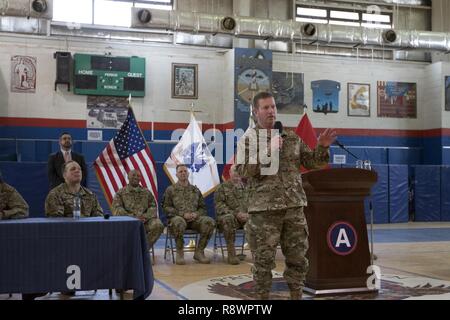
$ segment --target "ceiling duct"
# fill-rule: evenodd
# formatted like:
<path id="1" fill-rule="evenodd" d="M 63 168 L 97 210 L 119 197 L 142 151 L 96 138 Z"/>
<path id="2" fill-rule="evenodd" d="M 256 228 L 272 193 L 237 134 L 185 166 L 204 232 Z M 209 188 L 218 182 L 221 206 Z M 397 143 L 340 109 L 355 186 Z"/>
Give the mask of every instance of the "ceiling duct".
<path id="1" fill-rule="evenodd" d="M 35 18 L 46 19 L 51 20 L 53 15 L 53 5 L 52 0 L 0 0 L 0 16 L 13 16 L 18 17 Z"/>
<path id="2" fill-rule="evenodd" d="M 431 0 L 333 0 L 329 0 L 328 3 L 344 3 L 354 5 L 370 5 L 391 6 L 395 6 L 397 5 L 405 7 L 418 7 L 416 6 L 426 7 L 431 6 Z M 297 3 L 306 4 L 312 4 L 310 0 L 297 0 Z"/>
<path id="3" fill-rule="evenodd" d="M 214 15 L 201 13 L 132 8 L 132 27 L 141 28 L 161 29 L 169 31 L 179 31 L 194 34 L 227 34 L 242 38 L 248 38 L 277 41 L 291 41 L 309 44 L 313 43 L 342 44 L 387 48 L 409 48 L 442 51 L 450 51 L 450 33 L 444 33 L 424 31 L 398 30 L 385 30 L 381 29 L 343 26 L 338 25 L 303 23 L 290 20 L 286 21 L 271 19 L 263 19 L 252 17 Z M 151 17 L 148 22 L 144 22 L 139 19 L 139 13 L 143 16 L 142 10 L 149 11 L 144 14 Z"/>

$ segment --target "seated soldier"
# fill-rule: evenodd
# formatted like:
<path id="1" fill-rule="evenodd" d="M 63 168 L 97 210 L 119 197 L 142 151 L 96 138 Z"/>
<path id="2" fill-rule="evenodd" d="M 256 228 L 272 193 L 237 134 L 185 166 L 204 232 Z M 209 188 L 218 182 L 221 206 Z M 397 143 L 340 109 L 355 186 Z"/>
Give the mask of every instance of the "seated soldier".
<path id="1" fill-rule="evenodd" d="M 175 237 L 177 253 L 176 256 L 176 263 L 181 265 L 185 264 L 183 247 L 184 243 L 184 233 L 186 228 L 193 229 L 199 232 L 200 236 L 199 242 L 195 250 L 194 259 L 201 263 L 206 264 L 210 263 L 210 259 L 205 258 L 204 251 L 214 230 L 215 224 L 213 219 L 207 216 L 205 202 L 200 190 L 195 186 L 190 184 L 188 179 L 189 175 L 188 169 L 186 165 L 177 165 L 176 174 L 178 182 L 168 187 L 164 193 L 162 206 L 169 220 L 169 226 L 170 231 Z"/>
<path id="2" fill-rule="evenodd" d="M 76 196 L 80 196 L 81 216 L 87 217 L 94 216 L 103 216 L 103 211 L 95 194 L 91 191 L 81 185 L 82 177 L 82 171 L 80 165 L 76 162 L 71 160 L 63 164 L 62 169 L 63 175 L 65 182 L 59 185 L 50 191 L 45 201 L 45 212 L 48 217 L 71 217 L 73 214 L 74 199 Z"/>
<path id="3" fill-rule="evenodd" d="M 73 160 L 69 160 L 62 165 L 62 173 L 65 182 L 52 189 L 49 193 L 45 201 L 45 214 L 49 217 L 73 217 L 74 198 L 78 196 L 80 200 L 81 217 L 103 216 L 103 211 L 95 194 L 85 187 L 81 186 L 82 176 L 82 170 L 79 164 Z M 75 295 L 75 291 L 66 291 L 61 294 L 72 296 Z"/>
<path id="4" fill-rule="evenodd" d="M 222 183 L 216 190 L 215 195 L 216 221 L 219 229 L 223 234 L 226 242 L 228 254 L 228 263 L 234 265 L 240 264 L 235 251 L 235 236 L 237 228 L 243 228 L 248 219 L 246 194 L 245 186 L 241 178 L 237 173 L 234 164 L 230 169 L 230 180 Z"/>
<path id="5" fill-rule="evenodd" d="M 23 198 L 15 188 L 9 185 L 3 180 L 1 172 L 0 173 L 0 220 L 25 218 L 28 217 L 29 206 Z"/>
<path id="6" fill-rule="evenodd" d="M 123 215 L 135 217 L 139 219 L 144 223 L 149 247 L 153 246 L 160 236 L 164 229 L 164 225 L 162 223 L 157 217 L 157 211 L 155 199 L 149 190 L 140 186 L 141 174 L 139 170 L 131 170 L 128 174 L 129 185 L 121 189 L 115 194 L 112 205 L 112 211 L 113 215 Z"/>

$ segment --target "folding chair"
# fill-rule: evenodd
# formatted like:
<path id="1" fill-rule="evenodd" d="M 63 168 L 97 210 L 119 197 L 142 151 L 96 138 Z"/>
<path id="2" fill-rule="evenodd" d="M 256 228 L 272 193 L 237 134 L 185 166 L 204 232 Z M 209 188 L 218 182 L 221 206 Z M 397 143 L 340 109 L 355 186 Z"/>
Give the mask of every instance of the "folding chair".
<path id="1" fill-rule="evenodd" d="M 166 259 L 168 251 L 169 252 L 171 253 L 173 263 L 175 264 L 175 262 L 174 243 L 175 239 L 171 232 L 169 227 L 166 228 L 165 250 L 164 255 L 164 259 Z M 198 245 L 199 233 L 196 231 L 192 229 L 186 229 L 182 238 L 195 239 L 195 242 L 196 246 Z M 185 253 L 187 251 L 195 251 L 195 247 L 194 250 L 188 250 L 184 249 Z"/>

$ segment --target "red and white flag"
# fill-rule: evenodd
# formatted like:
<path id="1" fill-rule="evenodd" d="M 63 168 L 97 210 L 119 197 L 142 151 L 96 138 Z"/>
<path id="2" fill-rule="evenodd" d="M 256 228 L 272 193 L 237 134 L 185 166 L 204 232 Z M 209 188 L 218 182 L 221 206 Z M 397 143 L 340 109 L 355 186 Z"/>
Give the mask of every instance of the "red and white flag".
<path id="1" fill-rule="evenodd" d="M 298 125 L 295 131 L 298 136 L 306 143 L 311 150 L 315 149 L 317 145 L 317 137 L 314 129 L 308 117 L 306 111 L 304 115 Z M 302 166 L 301 167 L 300 169 L 302 173 L 309 171 Z"/>

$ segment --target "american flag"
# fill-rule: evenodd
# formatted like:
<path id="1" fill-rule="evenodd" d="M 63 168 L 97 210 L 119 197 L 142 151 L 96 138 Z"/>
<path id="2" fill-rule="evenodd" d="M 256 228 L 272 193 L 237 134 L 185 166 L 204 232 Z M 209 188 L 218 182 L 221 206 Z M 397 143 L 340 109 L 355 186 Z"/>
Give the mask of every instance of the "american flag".
<path id="1" fill-rule="evenodd" d="M 141 185 L 151 191 L 157 203 L 158 198 L 156 168 L 155 162 L 147 144 L 135 118 L 132 108 L 129 107 L 127 117 L 119 131 L 100 154 L 94 162 L 94 168 L 107 200 L 110 205 L 115 194 L 118 190 L 127 185 L 128 181 L 127 173 L 133 169 L 138 170 L 142 173 Z"/>

